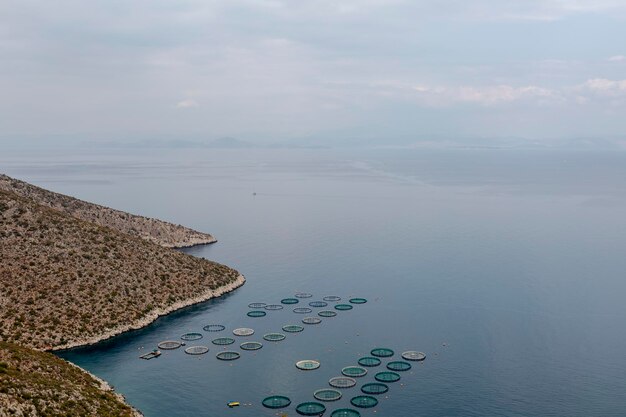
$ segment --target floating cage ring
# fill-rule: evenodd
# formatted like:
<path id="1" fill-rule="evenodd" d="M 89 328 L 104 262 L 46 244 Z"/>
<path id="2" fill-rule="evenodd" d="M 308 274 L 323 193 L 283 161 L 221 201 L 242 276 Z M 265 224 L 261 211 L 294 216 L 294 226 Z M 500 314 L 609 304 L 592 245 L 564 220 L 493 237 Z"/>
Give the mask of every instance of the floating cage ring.
<path id="1" fill-rule="evenodd" d="M 380 395 L 385 393 L 388 392 L 389 388 L 387 385 L 379 382 L 375 382 L 373 383 L 369 383 L 365 384 L 361 387 L 361 391 L 365 394 L 372 395 Z"/>
<path id="2" fill-rule="evenodd" d="M 252 309 L 257 309 L 264 308 L 268 305 L 265 303 L 259 302 L 256 302 L 248 304 L 248 307 Z"/>
<path id="3" fill-rule="evenodd" d="M 172 350 L 180 348 L 182 345 L 182 343 L 177 341 L 173 341 L 167 340 L 168 341 L 163 341 L 159 343 L 157 345 L 159 349 L 166 350 Z"/>
<path id="4" fill-rule="evenodd" d="M 308 416 L 320 416 L 324 414 L 326 410 L 326 408 L 323 404 L 315 402 L 306 402 L 299 404 L 296 408 L 296 412 L 301 415 Z"/>
<path id="5" fill-rule="evenodd" d="M 310 370 L 314 370 L 318 369 L 321 365 L 319 361 L 313 360 L 302 360 L 297 362 L 296 363 L 295 365 L 297 369 L 309 371 Z"/>
<path id="6" fill-rule="evenodd" d="M 286 337 L 287 336 L 281 333 L 268 333 L 263 336 L 263 339 L 269 341 L 276 342 L 284 340 Z"/>
<path id="7" fill-rule="evenodd" d="M 263 317 L 266 316 L 267 313 L 265 311 L 257 310 L 252 310 L 247 313 L 247 316 L 255 318 Z"/>
<path id="8" fill-rule="evenodd" d="M 299 325 L 286 325 L 282 327 L 282 330 L 291 333 L 295 333 L 302 332 L 304 329 L 304 327 Z"/>
<path id="9" fill-rule="evenodd" d="M 353 397 L 350 401 L 350 402 L 353 406 L 361 408 L 370 408 L 374 407 L 378 405 L 378 401 L 375 397 L 367 395 L 360 395 Z"/>
<path id="10" fill-rule="evenodd" d="M 334 377 L 329 380 L 329 385 L 335 388 L 341 388 L 345 389 L 354 387 L 357 383 L 357 382 L 354 378 L 342 376 L 340 377 Z"/>
<path id="11" fill-rule="evenodd" d="M 422 352 L 414 351 L 408 351 L 403 353 L 402 354 L 402 358 L 406 360 L 413 361 L 421 361 L 425 360 L 426 356 L 426 354 Z"/>
<path id="12" fill-rule="evenodd" d="M 332 296 L 327 296 L 323 297 L 323 300 L 329 302 L 336 302 L 341 300 L 341 297 L 337 296 L 336 296 L 330 295 Z"/>
<path id="13" fill-rule="evenodd" d="M 342 394 L 340 391 L 333 389 L 329 389 L 325 388 L 327 389 L 321 389 L 314 392 L 314 398 L 320 401 L 324 401 L 328 402 L 337 401 L 342 398 Z"/>
<path id="14" fill-rule="evenodd" d="M 206 354 L 209 350 L 210 349 L 206 346 L 202 346 L 198 345 L 199 346 L 192 346 L 188 347 L 184 350 L 186 354 L 193 355 L 199 355 Z"/>
<path id="15" fill-rule="evenodd" d="M 388 371 L 384 371 L 386 372 L 380 372 L 375 375 L 375 377 L 376 381 L 388 383 L 391 382 L 396 382 L 400 380 L 401 379 L 400 375 L 394 372 Z"/>
<path id="16" fill-rule="evenodd" d="M 237 336 L 250 336 L 254 334 L 254 330 L 250 328 L 238 328 L 233 330 L 233 334 Z"/>
<path id="17" fill-rule="evenodd" d="M 216 356 L 219 360 L 229 361 L 239 359 L 241 355 L 237 352 L 233 351 L 221 351 L 223 352 L 219 352 Z"/>
<path id="18" fill-rule="evenodd" d="M 293 308 L 293 312 L 299 314 L 307 314 L 312 312 L 314 310 L 310 309 L 312 308 L 304 307 Z"/>
<path id="19" fill-rule="evenodd" d="M 281 300 L 281 303 L 284 304 L 288 305 L 297 304 L 299 303 L 299 300 L 296 298 L 286 298 Z"/>
<path id="20" fill-rule="evenodd" d="M 321 323 L 322 321 L 320 318 L 316 317 L 307 317 L 302 320 L 302 321 L 304 324 L 313 325 Z"/>
<path id="21" fill-rule="evenodd" d="M 303 299 L 306 298 L 311 298 L 313 295 L 309 293 L 301 292 L 300 292 L 293 295 L 297 298 Z"/>
<path id="22" fill-rule="evenodd" d="M 367 299 L 363 298 L 352 298 L 348 301 L 352 304 L 363 304 L 367 303 Z"/>
<path id="23" fill-rule="evenodd" d="M 367 369 L 364 368 L 359 366 L 349 366 L 344 368 L 343 368 L 341 372 L 344 376 L 352 377 L 352 378 L 365 376 L 367 373 Z"/>
<path id="24" fill-rule="evenodd" d="M 249 341 L 251 342 L 245 342 L 240 345 L 240 348 L 244 350 L 250 351 L 257 350 L 261 349 L 263 346 L 263 344 L 259 342 Z"/>
<path id="25" fill-rule="evenodd" d="M 375 357 L 363 357 L 358 360 L 358 364 L 361 366 L 370 367 L 375 367 L 380 365 L 381 364 L 381 360 L 379 358 Z"/>
<path id="26" fill-rule="evenodd" d="M 228 345 L 232 344 L 236 341 L 232 338 L 228 337 L 222 337 L 211 340 L 213 341 L 211 342 L 216 345 L 223 345 L 221 346 Z"/>
<path id="27" fill-rule="evenodd" d="M 288 397 L 279 395 L 274 395 L 265 398 L 262 402 L 262 405 L 267 408 L 274 409 L 278 409 L 287 407 L 291 404 L 291 400 Z"/>
<path id="28" fill-rule="evenodd" d="M 385 358 L 390 357 L 394 355 L 394 351 L 392 349 L 384 348 L 375 348 L 370 352 L 372 356 Z"/>
<path id="29" fill-rule="evenodd" d="M 323 301 L 313 301 L 309 303 L 309 306 L 316 308 L 319 308 L 328 306 L 328 303 Z"/>
<path id="30" fill-rule="evenodd" d="M 203 330 L 209 332 L 217 332 L 225 330 L 226 327 L 222 325 L 218 324 L 211 324 L 203 327 Z"/>
<path id="31" fill-rule="evenodd" d="M 353 306 L 349 304 L 338 304 L 334 306 L 335 309 L 341 311 L 345 311 L 353 309 Z"/>
<path id="32" fill-rule="evenodd" d="M 386 368 L 392 371 L 398 371 L 402 372 L 410 370 L 413 367 L 410 363 L 402 361 L 392 361 L 387 364 Z"/>
<path id="33" fill-rule="evenodd" d="M 194 332 L 192 332 L 188 333 L 182 334 L 180 338 L 185 341 L 193 341 L 198 340 L 203 338 L 203 335 L 200 333 Z"/>
<path id="34" fill-rule="evenodd" d="M 337 313 L 335 311 L 327 310 L 323 310 L 321 311 L 317 312 L 318 316 L 327 318 L 329 317 L 333 317 L 337 316 Z"/>
<path id="35" fill-rule="evenodd" d="M 269 304 L 265 306 L 264 309 L 270 311 L 278 310 L 282 310 L 284 308 L 282 305 L 278 304 Z"/>
<path id="36" fill-rule="evenodd" d="M 344 409 L 339 409 L 335 410 L 331 413 L 330 417 L 360 417 L 361 415 L 359 411 L 352 409 L 346 408 L 342 408 Z"/>

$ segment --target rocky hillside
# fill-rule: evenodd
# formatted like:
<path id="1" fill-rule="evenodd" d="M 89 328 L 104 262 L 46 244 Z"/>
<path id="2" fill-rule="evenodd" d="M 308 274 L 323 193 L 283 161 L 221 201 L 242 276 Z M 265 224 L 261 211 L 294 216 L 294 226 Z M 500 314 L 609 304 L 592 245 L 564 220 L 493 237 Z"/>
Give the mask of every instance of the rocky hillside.
<path id="1" fill-rule="evenodd" d="M 65 213 L 77 218 L 116 230 L 129 235 L 139 237 L 165 247 L 177 248 L 212 243 L 217 240 L 209 234 L 198 232 L 189 228 L 155 219 L 134 215 L 121 211 L 112 209 L 46 190 L 16 179 L 0 174 L 0 190 L 13 192 L 33 200 L 38 203 Z"/>
<path id="2" fill-rule="evenodd" d="M 122 232 L 74 217 L 65 210 L 54 209 L 38 203 L 41 199 L 26 198 L 23 187 L 21 194 L 0 189 L 0 340 L 38 349 L 53 349 L 90 343 L 133 328 L 137 328 L 174 309 L 210 298 L 243 284 L 244 280 L 237 271 L 217 263 L 193 257 Z M 68 198 L 68 204 L 83 204 Z"/>
<path id="3" fill-rule="evenodd" d="M 45 416 L 51 417 L 90 416 L 132 417 L 141 415 L 123 402 L 123 398 L 113 392 L 105 383 L 52 354 L 41 352 L 4 342 L 0 342 L 0 417 Z"/>

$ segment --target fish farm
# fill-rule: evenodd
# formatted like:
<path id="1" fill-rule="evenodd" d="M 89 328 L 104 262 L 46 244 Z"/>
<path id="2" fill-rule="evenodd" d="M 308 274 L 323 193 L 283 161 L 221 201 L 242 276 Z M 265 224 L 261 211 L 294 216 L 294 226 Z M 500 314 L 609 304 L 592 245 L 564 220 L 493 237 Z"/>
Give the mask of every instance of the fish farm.
<path id="1" fill-rule="evenodd" d="M 370 367 L 375 367 L 380 365 L 381 364 L 381 360 L 379 358 L 375 357 L 363 357 L 358 360 L 358 364 L 361 366 Z"/>
<path id="2" fill-rule="evenodd" d="M 209 350 L 210 349 L 206 346 L 190 346 L 192 347 L 188 347 L 185 349 L 185 353 L 191 355 L 199 355 L 206 354 Z"/>
<path id="3" fill-rule="evenodd" d="M 269 334 L 265 334 L 263 337 L 264 340 L 269 341 L 276 342 L 284 340 L 286 337 L 287 336 L 281 333 L 267 333 Z"/>
<path id="4" fill-rule="evenodd" d="M 238 352 L 232 351 L 222 351 L 217 354 L 216 357 L 221 360 L 226 361 L 230 361 L 235 360 L 240 358 L 240 354 Z"/>
<path id="5" fill-rule="evenodd" d="M 254 330 L 250 328 L 238 328 L 233 330 L 233 334 L 236 336 L 242 336 L 240 337 L 250 336 L 254 334 Z"/>
<path id="6" fill-rule="evenodd" d="M 313 370 L 318 369 L 321 365 L 319 361 L 313 360 L 303 360 L 296 362 L 295 367 L 301 370 Z"/>
<path id="7" fill-rule="evenodd" d="M 329 402 L 336 401 L 342 398 L 342 394 L 340 391 L 333 389 L 322 389 L 315 391 L 313 395 L 316 400 Z"/>
<path id="8" fill-rule="evenodd" d="M 286 325 L 282 327 L 282 329 L 283 331 L 291 333 L 295 333 L 302 332 L 304 329 L 304 327 L 299 325 Z"/>
<path id="9" fill-rule="evenodd" d="M 263 344 L 258 342 L 254 342 L 252 341 L 250 342 L 245 342 L 240 345 L 240 348 L 243 350 L 249 350 L 247 351 L 257 350 L 261 349 L 263 346 Z"/>
<path id="10" fill-rule="evenodd" d="M 203 335 L 200 333 L 190 332 L 192 333 L 186 333 L 182 335 L 181 336 L 180 338 L 185 341 L 193 341 L 198 340 L 203 338 Z"/>
<path id="11" fill-rule="evenodd" d="M 291 404 L 291 400 L 288 397 L 279 395 L 273 395 L 263 399 L 262 404 L 264 407 L 272 409 L 279 409 L 287 407 Z"/>
<path id="12" fill-rule="evenodd" d="M 218 324 L 211 324 L 203 327 L 203 330 L 209 332 L 217 332 L 225 330 L 226 327 L 222 325 Z"/>
<path id="13" fill-rule="evenodd" d="M 307 402 L 299 404 L 296 408 L 296 412 L 301 415 L 308 416 L 320 416 L 326 411 L 326 407 L 322 404 L 317 402 Z"/>

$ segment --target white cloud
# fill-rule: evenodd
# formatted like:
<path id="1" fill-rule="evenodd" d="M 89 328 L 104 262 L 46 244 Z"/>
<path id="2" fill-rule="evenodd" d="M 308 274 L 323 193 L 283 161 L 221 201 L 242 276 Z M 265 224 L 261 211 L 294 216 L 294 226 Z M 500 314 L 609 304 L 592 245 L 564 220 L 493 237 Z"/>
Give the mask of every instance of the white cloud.
<path id="1" fill-rule="evenodd" d="M 183 109 L 188 108 L 198 107 L 198 103 L 195 100 L 191 99 L 186 99 L 181 101 L 176 104 L 176 107 L 179 108 Z"/>
<path id="2" fill-rule="evenodd" d="M 599 95 L 610 96 L 618 96 L 626 94 L 626 80 L 613 80 L 601 78 L 596 78 L 594 79 L 590 79 L 581 85 L 580 88 Z"/>
<path id="3" fill-rule="evenodd" d="M 626 61 L 626 56 L 622 55 L 617 55 L 613 56 L 612 55 L 609 59 L 608 57 L 608 61 L 613 62 L 619 62 Z"/>

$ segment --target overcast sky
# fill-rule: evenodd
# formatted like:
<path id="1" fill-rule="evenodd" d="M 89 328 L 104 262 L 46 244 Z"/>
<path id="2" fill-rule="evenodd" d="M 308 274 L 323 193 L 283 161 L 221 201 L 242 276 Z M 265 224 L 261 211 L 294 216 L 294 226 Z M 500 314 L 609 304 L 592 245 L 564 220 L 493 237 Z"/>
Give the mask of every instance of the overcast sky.
<path id="1" fill-rule="evenodd" d="M 60 140 L 64 137 L 103 138 L 200 135 L 208 137 L 232 136 L 247 140 L 271 141 L 305 137 L 338 138 L 422 136 L 426 135 L 555 137 L 623 135 L 626 131 L 626 0 L 346 0 L 340 1 L 222 0 L 3 0 L 0 4 L 0 140 L 5 142 L 28 136 Z"/>

